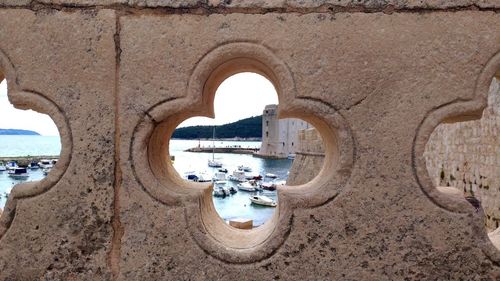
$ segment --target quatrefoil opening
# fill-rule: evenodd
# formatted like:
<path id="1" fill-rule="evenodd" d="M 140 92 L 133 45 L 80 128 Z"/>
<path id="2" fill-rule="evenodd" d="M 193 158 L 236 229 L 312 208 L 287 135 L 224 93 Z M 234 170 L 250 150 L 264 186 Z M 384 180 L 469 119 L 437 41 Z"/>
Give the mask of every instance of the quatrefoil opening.
<path id="1" fill-rule="evenodd" d="M 182 98 L 167 100 L 150 108 L 136 128 L 132 147 L 133 167 L 149 162 L 149 169 L 134 169 L 137 179 L 148 194 L 164 204 L 181 206 L 185 208 L 186 223 L 194 239 L 203 250 L 219 259 L 233 263 L 248 263 L 263 259 L 274 253 L 289 235 L 295 208 L 312 208 L 332 201 L 344 189 L 353 165 L 354 149 L 352 135 L 343 117 L 328 103 L 312 99 L 298 97 L 293 78 L 286 65 L 269 50 L 263 46 L 252 43 L 242 42 L 223 45 L 206 54 L 197 64 L 189 82 L 188 93 Z M 218 215 L 213 204 L 210 186 L 187 182 L 180 177 L 172 165 L 168 155 L 170 137 L 175 129 L 182 121 L 195 116 L 213 117 L 213 103 L 216 89 L 228 77 L 241 72 L 252 72 L 262 75 L 272 82 L 278 94 L 280 105 L 279 118 L 299 118 L 313 125 L 321 135 L 325 146 L 325 158 L 323 167 L 316 178 L 305 184 L 297 186 L 286 186 L 278 190 L 278 206 L 273 217 L 260 227 L 250 230 L 236 229 L 227 225 Z"/>

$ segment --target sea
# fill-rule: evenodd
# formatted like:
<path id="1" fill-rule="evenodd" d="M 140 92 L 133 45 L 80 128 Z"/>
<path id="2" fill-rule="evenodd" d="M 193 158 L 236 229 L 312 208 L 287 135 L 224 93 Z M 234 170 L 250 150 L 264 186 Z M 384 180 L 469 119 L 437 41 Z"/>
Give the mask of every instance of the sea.
<path id="1" fill-rule="evenodd" d="M 186 152 L 185 149 L 196 147 L 221 147 L 236 146 L 244 148 L 260 148 L 261 142 L 257 141 L 231 141 L 219 140 L 215 141 L 207 140 L 170 140 L 170 155 L 175 157 L 173 165 L 182 178 L 187 173 L 195 172 L 211 178 L 218 169 L 208 167 L 208 160 L 214 158 L 222 163 L 224 168 L 228 169 L 228 176 L 241 165 L 248 166 L 253 170 L 247 174 L 264 176 L 267 172 L 279 176 L 275 179 L 264 178 L 263 181 L 271 181 L 278 182 L 287 180 L 289 170 L 292 164 L 292 160 L 285 159 L 275 160 L 258 158 L 248 154 L 210 153 Z M 275 208 L 252 204 L 248 197 L 255 195 L 265 195 L 275 200 L 279 204 L 276 191 L 269 191 L 251 192 L 239 191 L 235 194 L 224 198 L 220 197 L 213 197 L 214 206 L 221 218 L 227 221 L 232 219 L 241 218 L 253 220 L 254 226 L 262 225 L 274 214 Z M 0 140 L 0 157 L 59 155 L 61 146 L 59 137 L 43 136 L 11 136 L 1 135 Z M 9 177 L 7 172 L 0 172 L 0 208 L 4 207 L 7 198 L 14 186 L 23 181 L 15 180 Z M 37 181 L 44 177 L 43 172 L 39 169 L 29 171 L 30 176 L 26 181 Z M 236 187 L 237 183 L 228 181 L 226 185 Z"/>

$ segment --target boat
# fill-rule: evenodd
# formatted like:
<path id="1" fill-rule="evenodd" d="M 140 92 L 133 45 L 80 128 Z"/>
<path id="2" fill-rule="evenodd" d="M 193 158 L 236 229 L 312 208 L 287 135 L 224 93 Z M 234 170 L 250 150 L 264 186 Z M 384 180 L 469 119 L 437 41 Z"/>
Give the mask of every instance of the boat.
<path id="1" fill-rule="evenodd" d="M 230 195 L 229 190 L 227 190 L 221 187 L 217 187 L 215 188 L 214 188 L 213 192 L 213 196 L 216 197 L 223 197 L 223 198 Z"/>
<path id="2" fill-rule="evenodd" d="M 222 163 L 214 159 L 209 159 L 208 162 L 208 166 L 214 168 L 218 168 L 222 167 Z"/>
<path id="3" fill-rule="evenodd" d="M 33 161 L 28 165 L 29 170 L 30 169 L 35 170 L 40 168 L 37 162 Z"/>
<path id="4" fill-rule="evenodd" d="M 260 185 L 261 188 L 265 190 L 273 191 L 276 190 L 276 184 L 271 182 L 262 182 Z"/>
<path id="5" fill-rule="evenodd" d="M 188 180 L 188 181 L 201 182 L 208 182 L 213 181 L 203 172 L 199 173 L 194 171 L 189 171 L 184 174 L 184 178 Z"/>
<path id="6" fill-rule="evenodd" d="M 234 171 L 233 171 L 232 175 L 229 176 L 229 180 L 239 182 L 246 182 L 247 180 L 245 176 L 245 172 L 236 170 Z"/>
<path id="7" fill-rule="evenodd" d="M 2 162 L 0 162 L 0 173 L 2 171 L 6 171 L 7 168 L 6 167 L 4 163 Z"/>
<path id="8" fill-rule="evenodd" d="M 14 170 L 18 168 L 18 166 L 16 162 L 14 161 L 9 161 L 11 162 L 7 162 L 6 167 L 7 170 Z"/>
<path id="9" fill-rule="evenodd" d="M 223 173 L 227 173 L 229 171 L 225 168 L 219 168 L 218 171 Z"/>
<path id="10" fill-rule="evenodd" d="M 53 167 L 53 164 L 51 160 L 46 159 L 42 159 L 38 162 L 38 166 L 43 169 L 49 169 Z"/>
<path id="11" fill-rule="evenodd" d="M 252 174 L 254 175 L 247 175 L 244 177 L 248 180 L 262 180 L 262 176 L 257 174 Z"/>
<path id="12" fill-rule="evenodd" d="M 226 174 L 221 172 L 216 172 L 213 177 L 213 181 L 224 181 L 225 183 L 226 179 Z"/>
<path id="13" fill-rule="evenodd" d="M 52 168 L 43 168 L 42 171 L 45 176 L 47 176 L 50 172 Z"/>
<path id="14" fill-rule="evenodd" d="M 231 195 L 237 193 L 237 189 L 232 186 L 229 188 L 229 191 Z"/>
<path id="15" fill-rule="evenodd" d="M 266 196 L 262 195 L 257 195 L 249 197 L 250 201 L 254 204 L 262 205 L 263 206 L 276 207 L 277 205 L 277 203 L 272 199 Z"/>
<path id="16" fill-rule="evenodd" d="M 24 167 L 19 168 L 19 167 L 13 170 L 10 170 L 8 176 L 13 178 L 16 179 L 26 179 L 30 176 L 29 175 L 26 168 Z"/>
<path id="17" fill-rule="evenodd" d="M 214 159 L 216 158 L 214 157 L 215 151 L 215 145 L 214 141 L 215 137 L 215 125 L 213 128 L 212 146 L 212 159 L 209 159 L 208 162 L 208 166 L 214 168 L 220 168 L 223 166 L 222 163 Z"/>
<path id="18" fill-rule="evenodd" d="M 287 159 L 292 160 L 294 160 L 296 156 L 296 154 L 290 153 L 287 157 Z"/>
<path id="19" fill-rule="evenodd" d="M 252 184 L 249 182 L 244 182 L 237 184 L 238 190 L 243 191 L 253 192 L 258 191 L 258 187 L 257 186 Z"/>
<path id="20" fill-rule="evenodd" d="M 275 174 L 271 173 L 267 173 L 266 172 L 265 177 L 270 178 L 274 178 L 272 179 L 279 177 Z"/>
<path id="21" fill-rule="evenodd" d="M 242 165 L 240 165 L 239 167 L 238 165 L 238 170 L 246 172 L 251 172 L 252 170 L 250 167 Z"/>

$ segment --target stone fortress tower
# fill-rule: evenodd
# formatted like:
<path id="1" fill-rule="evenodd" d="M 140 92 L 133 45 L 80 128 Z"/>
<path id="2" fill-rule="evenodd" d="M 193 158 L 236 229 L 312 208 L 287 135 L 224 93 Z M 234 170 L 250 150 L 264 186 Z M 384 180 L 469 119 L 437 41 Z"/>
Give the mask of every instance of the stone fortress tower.
<path id="1" fill-rule="evenodd" d="M 259 151 L 255 156 L 267 158 L 286 158 L 290 155 L 296 154 L 295 153 L 298 142 L 299 131 L 313 127 L 310 124 L 300 119 L 290 118 L 278 119 L 277 115 L 278 109 L 278 105 L 272 104 L 271 105 L 267 105 L 263 111 L 262 124 L 262 143 Z"/>

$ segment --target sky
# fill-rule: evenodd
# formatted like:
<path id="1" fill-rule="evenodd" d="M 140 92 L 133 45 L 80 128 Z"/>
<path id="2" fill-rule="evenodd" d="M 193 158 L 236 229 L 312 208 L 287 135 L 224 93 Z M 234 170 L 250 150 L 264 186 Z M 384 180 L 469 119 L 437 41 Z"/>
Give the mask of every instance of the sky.
<path id="1" fill-rule="evenodd" d="M 58 130 L 51 118 L 47 115 L 30 110 L 23 110 L 15 109 L 12 104 L 8 101 L 7 94 L 7 84 L 5 79 L 0 84 L 0 129 L 22 129 L 35 131 L 44 136 L 59 136 Z"/>
<path id="2" fill-rule="evenodd" d="M 232 122 L 249 117 L 261 115 L 264 109 L 265 105 L 272 104 L 278 104 L 278 97 L 275 89 L 271 82 L 261 75 L 253 73 L 240 73 L 232 76 L 223 81 L 216 92 L 214 104 L 215 110 L 215 119 L 203 117 L 196 117 L 188 119 L 179 125 L 179 127 L 198 125 L 220 125 Z"/>
<path id="3" fill-rule="evenodd" d="M 219 125 L 228 123 L 253 116 L 261 115 L 265 105 L 278 103 L 278 98 L 274 87 L 271 82 L 261 75 L 253 73 L 240 73 L 232 76 L 223 81 L 216 92 L 214 104 L 215 110 L 215 119 L 203 117 L 196 117 L 188 119 L 179 125 L 179 127 L 198 125 Z M 51 118 L 47 115 L 38 113 L 31 110 L 23 110 L 15 109 L 12 104 L 8 101 L 7 94 L 7 86 L 6 79 L 0 83 L 0 128 L 5 129 L 23 129 L 35 131 L 45 136 L 59 136 L 57 128 Z"/>

